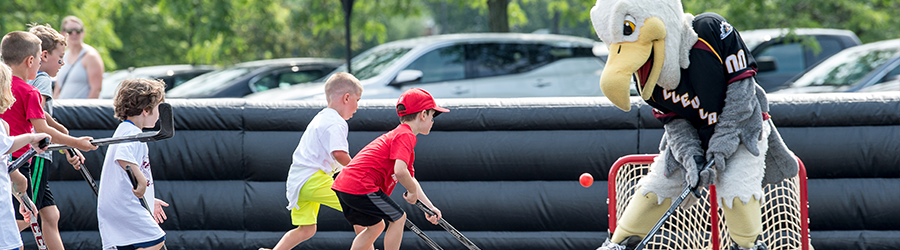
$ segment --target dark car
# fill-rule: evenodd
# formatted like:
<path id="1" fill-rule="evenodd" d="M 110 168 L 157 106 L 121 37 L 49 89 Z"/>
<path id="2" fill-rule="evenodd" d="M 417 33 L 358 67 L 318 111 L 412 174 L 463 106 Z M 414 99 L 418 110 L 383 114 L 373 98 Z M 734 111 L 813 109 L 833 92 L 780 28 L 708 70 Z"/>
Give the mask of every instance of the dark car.
<path id="1" fill-rule="evenodd" d="M 900 39 L 895 39 L 862 45 L 847 49 L 827 59 L 789 82 L 786 88 L 772 93 L 776 94 L 818 93 L 831 92 L 867 92 L 900 91 Z"/>
<path id="2" fill-rule="evenodd" d="M 105 99 L 110 99 L 114 96 L 116 88 L 121 81 L 130 78 L 153 79 L 158 79 L 163 80 L 166 84 L 166 90 L 169 90 L 195 77 L 217 69 L 216 67 L 208 65 L 184 65 L 164 65 L 145 67 L 140 67 L 136 68 L 132 67 L 111 72 L 104 77 L 100 94 L 100 98 Z"/>
<path id="3" fill-rule="evenodd" d="M 740 33 L 745 43 L 751 51 L 752 55 L 757 62 L 758 66 L 757 83 L 767 91 L 773 91 L 784 85 L 787 81 L 825 59 L 847 48 L 861 44 L 860 40 L 852 31 L 832 29 L 803 29 L 793 29 L 793 35 L 789 35 L 789 29 L 767 29 L 743 31 Z M 803 44 L 800 38 L 813 37 L 821 49 L 817 54 L 808 46 Z"/>
<path id="4" fill-rule="evenodd" d="M 294 84 L 310 82 L 321 78 L 339 66 L 343 61 L 335 59 L 313 58 L 286 58 L 254 61 L 237 64 L 231 67 L 211 72 L 190 80 L 166 93 L 167 98 L 227 98 L 232 97 L 237 98 L 254 93 L 271 89 L 286 88 Z"/>

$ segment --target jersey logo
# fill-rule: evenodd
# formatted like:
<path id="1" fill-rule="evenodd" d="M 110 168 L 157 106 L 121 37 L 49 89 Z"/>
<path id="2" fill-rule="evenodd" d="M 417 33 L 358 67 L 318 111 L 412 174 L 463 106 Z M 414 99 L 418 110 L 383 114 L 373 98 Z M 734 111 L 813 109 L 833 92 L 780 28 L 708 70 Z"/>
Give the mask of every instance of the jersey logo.
<path id="1" fill-rule="evenodd" d="M 745 69 L 747 66 L 747 61 L 745 53 L 741 48 L 736 54 L 732 54 L 726 57 L 725 61 L 725 65 L 727 70 L 729 74 Z"/>
<path id="2" fill-rule="evenodd" d="M 730 24 L 725 21 L 724 21 L 720 23 L 720 39 L 723 40 L 727 37 L 733 32 L 733 28 Z"/>
<path id="3" fill-rule="evenodd" d="M 691 108 L 697 111 L 701 119 L 706 121 L 708 125 L 712 125 L 717 123 L 717 112 L 708 112 L 701 108 L 700 107 L 700 100 L 698 96 L 695 96 L 692 98 L 686 93 L 680 95 L 674 92 L 670 92 L 669 90 L 663 89 L 662 91 L 664 100 L 670 100 L 674 104 L 681 104 L 683 108 L 687 109 Z"/>

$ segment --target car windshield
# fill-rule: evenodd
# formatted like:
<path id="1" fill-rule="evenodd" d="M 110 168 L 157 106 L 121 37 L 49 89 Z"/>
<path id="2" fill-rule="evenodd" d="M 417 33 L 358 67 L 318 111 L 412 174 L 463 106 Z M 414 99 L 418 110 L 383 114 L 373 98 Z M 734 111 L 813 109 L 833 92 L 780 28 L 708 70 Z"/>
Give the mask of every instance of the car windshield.
<path id="1" fill-rule="evenodd" d="M 172 89 L 166 93 L 167 97 L 186 97 L 206 95 L 228 85 L 233 80 L 245 75 L 256 68 L 244 67 L 234 67 L 236 68 L 231 68 L 219 70 L 207 73 L 187 81 L 180 85 Z"/>
<path id="2" fill-rule="evenodd" d="M 365 80 L 376 76 L 380 74 L 397 60 L 411 50 L 411 48 L 399 47 L 389 47 L 387 48 L 379 49 L 353 58 L 352 65 L 353 75 L 360 80 Z M 330 74 L 321 79 L 327 79 L 331 75 L 338 72 L 346 72 L 346 65 L 342 65 Z"/>
<path id="3" fill-rule="evenodd" d="M 837 54 L 831 57 L 809 71 L 792 83 L 790 87 L 825 86 L 849 86 L 855 84 L 873 70 L 886 62 L 891 58 L 898 54 L 898 47 L 881 47 L 876 49 L 844 51 Z"/>

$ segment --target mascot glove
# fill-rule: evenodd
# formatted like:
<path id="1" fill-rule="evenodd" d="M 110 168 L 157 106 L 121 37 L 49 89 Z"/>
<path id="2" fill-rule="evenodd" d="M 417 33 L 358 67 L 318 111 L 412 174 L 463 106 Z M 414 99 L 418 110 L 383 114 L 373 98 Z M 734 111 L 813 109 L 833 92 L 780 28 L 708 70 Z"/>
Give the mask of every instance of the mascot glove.
<path id="1" fill-rule="evenodd" d="M 708 168 L 701 171 L 700 170 L 707 162 L 705 158 L 701 155 L 698 155 L 694 157 L 693 161 L 687 161 L 684 163 L 685 169 L 685 182 L 693 188 L 696 187 L 704 187 L 715 184 L 717 174 L 716 169 L 712 168 Z"/>

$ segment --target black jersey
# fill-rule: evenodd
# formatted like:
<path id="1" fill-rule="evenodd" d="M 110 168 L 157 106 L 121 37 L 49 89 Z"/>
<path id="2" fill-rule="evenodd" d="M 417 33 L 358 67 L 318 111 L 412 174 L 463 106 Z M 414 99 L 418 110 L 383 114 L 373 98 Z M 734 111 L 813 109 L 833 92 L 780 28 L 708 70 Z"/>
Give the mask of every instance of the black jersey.
<path id="1" fill-rule="evenodd" d="M 698 130 L 703 150 L 707 147 L 723 107 L 728 84 L 756 75 L 756 64 L 736 30 L 720 15 L 713 13 L 705 13 L 694 17 L 693 28 L 700 38 L 690 51 L 690 67 L 681 70 L 681 79 L 677 88 L 673 90 L 667 90 L 657 85 L 647 103 L 655 108 L 653 114 L 665 124 L 675 118 L 685 118 Z"/>

